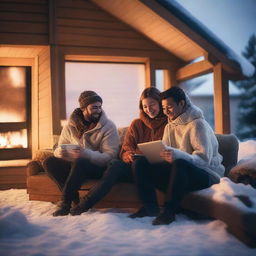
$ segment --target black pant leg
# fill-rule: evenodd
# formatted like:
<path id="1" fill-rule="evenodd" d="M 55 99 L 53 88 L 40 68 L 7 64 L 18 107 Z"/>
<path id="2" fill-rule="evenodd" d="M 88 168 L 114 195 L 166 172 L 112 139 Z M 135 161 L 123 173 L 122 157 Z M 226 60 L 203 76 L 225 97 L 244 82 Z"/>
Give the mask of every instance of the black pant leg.
<path id="1" fill-rule="evenodd" d="M 138 191 L 139 196 L 148 214 L 153 215 L 159 211 L 156 192 L 154 183 L 152 179 L 151 171 L 152 171 L 150 163 L 149 163 L 145 157 L 140 157 L 133 162 L 132 167 L 134 178 Z"/>
<path id="2" fill-rule="evenodd" d="M 209 175 L 204 169 L 199 168 L 185 160 L 181 159 L 178 159 L 173 162 L 171 166 L 171 170 L 169 182 L 166 192 L 165 206 L 173 211 L 177 210 L 181 201 L 186 193 L 197 190 L 203 189 L 209 187 L 209 179 L 210 181 Z"/>
<path id="3" fill-rule="evenodd" d="M 60 190 L 61 191 L 63 191 L 64 186 L 67 179 L 69 175 L 71 168 L 71 162 L 69 162 L 63 159 L 52 156 L 52 157 L 47 157 L 43 163 L 43 165 L 44 169 L 48 176 L 56 183 Z"/>
<path id="4" fill-rule="evenodd" d="M 125 180 L 130 180 L 132 175 L 131 174 L 131 165 L 119 160 L 112 160 L 110 164 L 108 166 L 103 176 L 97 183 L 94 187 L 90 189 L 90 190 L 86 196 L 86 203 L 85 207 L 89 209 L 90 208 L 91 208 L 107 194 L 111 190 L 114 185 L 120 181 Z"/>
<path id="5" fill-rule="evenodd" d="M 78 191 L 86 179 L 98 179 L 102 176 L 104 171 L 107 168 L 98 166 L 92 163 L 88 160 L 83 158 L 79 158 L 73 162 L 72 165 L 71 170 L 64 187 L 63 192 L 63 200 L 69 203 L 75 198 L 76 198 Z"/>

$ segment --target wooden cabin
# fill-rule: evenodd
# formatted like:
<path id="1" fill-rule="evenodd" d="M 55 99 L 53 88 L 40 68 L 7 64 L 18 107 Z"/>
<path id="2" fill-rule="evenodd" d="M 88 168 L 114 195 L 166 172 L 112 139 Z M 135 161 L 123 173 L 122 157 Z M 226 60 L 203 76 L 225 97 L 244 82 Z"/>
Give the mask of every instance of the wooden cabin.
<path id="1" fill-rule="evenodd" d="M 245 78 L 238 63 L 228 58 L 224 48 L 189 16 L 183 13 L 179 7 L 165 0 L 131 0 L 127 1 L 111 0 L 0 0 L 0 66 L 20 66 L 31 67 L 31 85 L 27 95 L 27 119 L 22 123 L 15 125 L 28 129 L 28 145 L 29 151 L 19 156 L 13 153 L 0 161 L 18 158 L 31 158 L 34 152 L 39 149 L 52 147 L 55 135 L 60 134 L 61 128 L 60 120 L 65 119 L 65 61 L 81 61 L 127 63 L 141 63 L 145 65 L 146 85 L 155 86 L 155 71 L 159 69 L 164 70 L 164 88 L 166 89 L 182 81 L 212 72 L 214 76 L 215 133 L 230 133 L 229 95 L 228 80 L 241 79 Z M 8 132 L 8 120 L 0 123 L 0 133 Z M 201 56 L 203 60 L 195 62 Z"/>

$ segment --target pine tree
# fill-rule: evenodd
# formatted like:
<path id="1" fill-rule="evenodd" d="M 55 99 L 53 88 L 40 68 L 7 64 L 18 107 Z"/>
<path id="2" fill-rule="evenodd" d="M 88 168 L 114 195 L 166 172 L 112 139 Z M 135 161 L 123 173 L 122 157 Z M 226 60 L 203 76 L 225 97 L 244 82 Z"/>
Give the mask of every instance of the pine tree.
<path id="1" fill-rule="evenodd" d="M 238 118 L 237 135 L 240 139 L 252 138 L 256 138 L 256 71 L 253 76 L 245 80 L 236 82 L 235 85 L 242 91 L 241 96 L 241 100 L 239 106 Z M 244 52 L 242 52 L 243 56 L 248 59 L 248 61 L 253 64 L 256 70 L 256 35 L 252 35 L 249 40 Z"/>

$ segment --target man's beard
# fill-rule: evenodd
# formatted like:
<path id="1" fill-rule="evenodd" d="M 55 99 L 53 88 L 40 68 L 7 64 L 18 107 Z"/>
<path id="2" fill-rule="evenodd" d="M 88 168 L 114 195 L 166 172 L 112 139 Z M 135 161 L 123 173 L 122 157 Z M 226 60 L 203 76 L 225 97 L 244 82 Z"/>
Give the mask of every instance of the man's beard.
<path id="1" fill-rule="evenodd" d="M 102 113 L 98 114 L 92 114 L 89 116 L 88 117 L 89 121 L 93 123 L 97 123 L 98 122 L 100 118 Z"/>

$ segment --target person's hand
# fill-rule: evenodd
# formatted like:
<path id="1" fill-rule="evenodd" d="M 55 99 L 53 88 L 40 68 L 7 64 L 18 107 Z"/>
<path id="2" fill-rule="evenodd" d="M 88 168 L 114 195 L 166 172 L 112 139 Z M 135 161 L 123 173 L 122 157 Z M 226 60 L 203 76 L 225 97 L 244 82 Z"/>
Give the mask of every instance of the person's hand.
<path id="1" fill-rule="evenodd" d="M 175 160 L 174 151 L 171 149 L 164 149 L 166 150 L 162 150 L 160 153 L 160 155 L 163 159 L 164 160 L 170 163 L 171 163 Z"/>
<path id="2" fill-rule="evenodd" d="M 129 164 L 130 162 L 131 164 L 134 160 L 133 155 L 134 157 L 134 152 L 129 152 L 127 156 Z"/>
<path id="3" fill-rule="evenodd" d="M 69 157 L 74 160 L 80 157 L 81 153 L 81 149 L 79 148 L 75 149 L 71 149 L 68 154 L 69 154 Z"/>
<path id="4" fill-rule="evenodd" d="M 67 150 L 62 148 L 60 148 L 59 151 L 61 158 L 67 158 L 69 154 Z"/>

